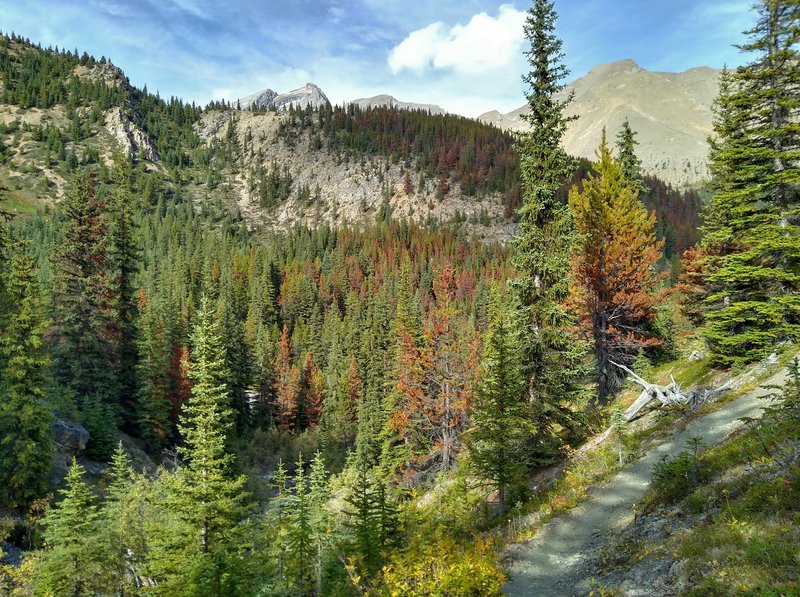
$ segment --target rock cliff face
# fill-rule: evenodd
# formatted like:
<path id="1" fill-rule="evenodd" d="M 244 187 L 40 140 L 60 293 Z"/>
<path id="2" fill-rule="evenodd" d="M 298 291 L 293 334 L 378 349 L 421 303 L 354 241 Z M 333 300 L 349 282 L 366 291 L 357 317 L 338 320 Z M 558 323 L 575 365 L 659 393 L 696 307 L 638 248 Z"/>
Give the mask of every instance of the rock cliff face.
<path id="1" fill-rule="evenodd" d="M 444 109 L 437 105 L 400 101 L 388 94 L 382 94 L 373 97 L 356 99 L 347 103 L 353 104 L 365 109 L 375 107 L 386 107 L 411 110 L 422 110 L 441 115 L 446 113 Z"/>
<path id="2" fill-rule="evenodd" d="M 148 161 L 155 163 L 159 158 L 155 147 L 148 135 L 129 119 L 127 115 L 118 107 L 114 107 L 106 113 L 105 124 L 106 128 L 128 156 L 141 156 Z"/>
<path id="3" fill-rule="evenodd" d="M 273 101 L 279 94 L 271 89 L 267 89 L 255 94 L 237 100 L 238 106 L 242 109 L 266 109 L 270 107 Z"/>
<path id="4" fill-rule="evenodd" d="M 592 159 L 600 141 L 602 128 L 607 127 L 609 139 L 613 140 L 626 117 L 638 135 L 638 153 L 645 170 L 677 186 L 695 185 L 707 178 L 707 138 L 712 132 L 712 102 L 718 91 L 718 70 L 704 67 L 691 69 L 681 73 L 663 73 L 647 71 L 630 59 L 596 67 L 569 85 L 568 91 L 574 91 L 576 97 L 567 109 L 567 114 L 580 116 L 569 127 L 564 140 L 564 147 L 571 154 Z M 491 111 L 479 117 L 482 121 L 510 130 L 523 130 L 528 126 L 521 116 L 527 112 L 527 105 L 507 114 Z"/>
<path id="5" fill-rule="evenodd" d="M 239 105 L 241 110 L 254 109 L 265 109 L 274 108 L 278 110 L 288 109 L 291 104 L 296 109 L 302 109 L 310 105 L 316 107 L 330 103 L 323 91 L 316 84 L 308 83 L 304 86 L 286 93 L 281 94 L 269 89 L 241 98 L 234 102 L 231 102 L 233 106 Z"/>

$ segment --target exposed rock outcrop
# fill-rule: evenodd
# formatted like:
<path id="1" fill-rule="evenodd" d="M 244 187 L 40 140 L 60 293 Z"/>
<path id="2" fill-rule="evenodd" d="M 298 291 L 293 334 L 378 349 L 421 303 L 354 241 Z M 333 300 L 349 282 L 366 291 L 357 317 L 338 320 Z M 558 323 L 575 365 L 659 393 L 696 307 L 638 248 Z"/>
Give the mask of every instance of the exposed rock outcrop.
<path id="1" fill-rule="evenodd" d="M 267 109 L 272 106 L 273 101 L 279 94 L 271 89 L 265 89 L 265 90 L 238 100 L 234 105 L 239 107 L 239 109 Z"/>
<path id="2" fill-rule="evenodd" d="M 80 64 L 73 69 L 74 73 L 78 78 L 96 82 L 101 82 L 110 87 L 117 87 L 130 90 L 131 88 L 129 80 L 121 69 L 110 62 L 102 63 L 98 62 L 91 66 Z"/>
<path id="3" fill-rule="evenodd" d="M 52 428 L 55 442 L 59 450 L 71 456 L 78 456 L 85 450 L 90 437 L 89 432 L 80 424 L 74 422 L 58 420 L 53 423 Z"/>
<path id="4" fill-rule="evenodd" d="M 127 115 L 118 107 L 114 107 L 106 112 L 105 125 L 107 129 L 128 156 L 141 156 L 146 160 L 155 163 L 159 158 L 155 147 L 148 135 L 129 119 Z"/>

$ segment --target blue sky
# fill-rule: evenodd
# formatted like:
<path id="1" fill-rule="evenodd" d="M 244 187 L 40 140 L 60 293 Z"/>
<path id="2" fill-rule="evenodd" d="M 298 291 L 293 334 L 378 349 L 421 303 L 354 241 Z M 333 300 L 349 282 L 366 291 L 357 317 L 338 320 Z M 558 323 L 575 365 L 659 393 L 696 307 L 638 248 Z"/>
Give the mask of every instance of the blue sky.
<path id="1" fill-rule="evenodd" d="M 314 81 L 336 103 L 387 92 L 402 100 L 438 104 L 453 112 L 474 116 L 494 108 L 507 112 L 525 103 L 520 75 L 526 70 L 521 25 L 530 2 L 496 2 L 485 0 L 123 0 L 0 0 L 0 30 L 21 34 L 45 45 L 73 48 L 110 58 L 125 71 L 135 85 L 203 104 L 218 98 L 234 99 L 268 87 L 282 93 Z M 630 57 L 649 70 L 680 71 L 697 66 L 737 65 L 742 59 L 735 45 L 752 22 L 751 0 L 556 0 L 559 36 L 564 40 L 565 61 L 575 79 L 596 65 Z"/>

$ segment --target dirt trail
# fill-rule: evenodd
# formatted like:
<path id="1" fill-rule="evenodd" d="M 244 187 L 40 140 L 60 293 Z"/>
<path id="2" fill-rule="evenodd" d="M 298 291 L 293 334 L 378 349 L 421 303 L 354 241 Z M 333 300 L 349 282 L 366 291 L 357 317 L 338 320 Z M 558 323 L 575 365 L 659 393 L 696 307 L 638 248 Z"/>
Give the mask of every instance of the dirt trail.
<path id="1" fill-rule="evenodd" d="M 507 553 L 513 560 L 510 569 L 510 579 L 503 591 L 511 597 L 587 596 L 590 587 L 592 555 L 605 544 L 610 533 L 632 522 L 632 506 L 644 496 L 650 484 L 652 467 L 663 455 L 676 454 L 686 447 L 689 438 L 700 437 L 709 447 L 717 444 L 742 424 L 741 418 L 758 416 L 767 402 L 761 398 L 773 390 L 763 387 L 769 385 L 782 385 L 788 373 L 783 369 L 752 391 L 748 392 L 712 412 L 693 421 L 684 429 L 648 452 L 640 459 L 627 466 L 606 483 L 590 491 L 589 497 L 583 504 L 566 514 L 548 522 L 532 540 L 508 547 Z"/>

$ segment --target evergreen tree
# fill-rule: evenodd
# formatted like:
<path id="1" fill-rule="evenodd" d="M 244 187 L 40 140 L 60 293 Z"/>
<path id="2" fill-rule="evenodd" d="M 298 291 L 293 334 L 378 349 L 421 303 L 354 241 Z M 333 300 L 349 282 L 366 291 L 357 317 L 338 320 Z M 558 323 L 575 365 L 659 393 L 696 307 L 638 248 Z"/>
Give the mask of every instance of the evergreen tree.
<path id="1" fill-rule="evenodd" d="M 53 445 L 51 428 L 52 414 L 45 402 L 45 390 L 48 361 L 43 345 L 43 336 L 46 329 L 33 260 L 28 254 L 26 245 L 21 243 L 14 248 L 7 273 L 0 271 L 0 286 L 5 287 L 7 306 L 0 315 L 0 394 L 4 395 L 0 403 L 0 505 L 26 507 L 32 500 L 42 496 L 46 489 Z"/>
<path id="2" fill-rule="evenodd" d="M 108 258 L 112 311 L 113 315 L 116 375 L 119 388 L 123 419 L 129 429 L 134 429 L 137 425 L 137 406 L 136 369 L 138 357 L 137 328 L 136 318 L 137 314 L 134 287 L 134 277 L 138 271 L 139 249 L 136 242 L 136 227 L 134 223 L 134 207 L 131 196 L 131 164 L 122 154 L 116 154 L 114 160 L 116 188 L 109 206 L 110 221 L 108 228 Z"/>
<path id="3" fill-rule="evenodd" d="M 575 257 L 573 269 L 574 284 L 572 301 L 586 334 L 591 337 L 596 360 L 596 372 L 599 404 L 604 405 L 625 375 L 612 362 L 630 366 L 641 348 L 659 344 L 648 327 L 656 315 L 656 307 L 660 298 L 655 289 L 664 277 L 656 272 L 664 241 L 656 242 L 654 229 L 655 219 L 638 200 L 637 188 L 626 176 L 620 163 L 614 160 L 607 144 L 604 130 L 601 144 L 597 152 L 599 161 L 593 165 L 595 173 L 583 182 L 581 190 L 577 185 L 570 190 L 569 203 L 581 239 Z"/>
<path id="4" fill-rule="evenodd" d="M 98 579 L 100 572 L 97 533 L 98 512 L 95 498 L 83 478 L 84 470 L 74 458 L 66 478 L 66 487 L 60 491 L 61 501 L 48 511 L 44 520 L 45 549 L 38 578 L 38 588 L 42 594 L 60 595 L 74 597 L 94 595 L 98 589 Z"/>
<path id="5" fill-rule="evenodd" d="M 167 326 L 165 309 L 161 297 L 150 297 L 143 291 L 139 303 L 139 330 L 137 336 L 139 359 L 137 365 L 138 414 L 139 432 L 149 450 L 155 453 L 165 446 L 172 434 L 172 423 L 169 418 L 171 409 L 169 373 L 171 350 Z"/>
<path id="6" fill-rule="evenodd" d="M 144 526 L 144 495 L 142 482 L 137 480 L 130 458 L 120 442 L 112 457 L 108 474 L 108 484 L 105 499 L 99 512 L 100 532 L 99 543 L 103 553 L 103 578 L 106 593 L 117 595 L 135 594 L 136 589 L 141 583 L 139 571 L 147 552 L 147 544 Z"/>
<path id="7" fill-rule="evenodd" d="M 288 327 L 284 324 L 279 343 L 274 367 L 275 373 L 275 394 L 274 417 L 279 427 L 286 430 L 293 430 L 297 420 L 297 413 L 298 409 L 300 373 L 298 368 L 292 364 L 292 350 Z"/>
<path id="8" fill-rule="evenodd" d="M 400 538 L 399 529 L 399 519 L 396 508 L 388 498 L 385 485 L 373 477 L 365 466 L 358 466 L 356 484 L 345 501 L 351 509 L 345 511 L 348 517 L 346 526 L 349 530 L 350 550 L 355 555 L 360 571 L 368 577 L 375 575 L 381 568 L 388 549 L 397 546 Z"/>
<path id="9" fill-rule="evenodd" d="M 63 202 L 64 220 L 63 239 L 55 257 L 57 276 L 53 302 L 55 327 L 52 337 L 53 369 L 58 380 L 74 392 L 80 409 L 88 415 L 84 421 L 91 436 L 89 447 L 90 454 L 99 458 L 109 458 L 114 445 L 97 441 L 115 431 L 119 406 L 119 388 L 114 360 L 114 325 L 112 321 L 113 301 L 109 277 L 107 229 L 104 213 L 105 202 L 97 196 L 94 175 L 90 172 L 73 179 L 72 189 Z"/>
<path id="10" fill-rule="evenodd" d="M 636 153 L 636 147 L 639 143 L 636 139 L 637 134 L 630 126 L 628 118 L 626 118 L 617 136 L 617 159 L 622 169 L 625 179 L 641 194 L 648 192 L 642 175 L 641 162 Z"/>
<path id="11" fill-rule="evenodd" d="M 555 34 L 556 15 L 553 1 L 535 0 L 528 14 L 524 29 L 531 48 L 525 52 L 531 70 L 522 79 L 530 87 L 526 94 L 530 111 L 525 117 L 532 130 L 519 135 L 517 143 L 524 189 L 523 204 L 518 213 L 520 227 L 515 243 L 514 261 L 518 274 L 513 284 L 519 305 L 518 326 L 522 330 L 521 345 L 530 401 L 534 410 L 536 437 L 531 444 L 531 459 L 535 464 L 550 461 L 563 442 L 558 430 L 577 427 L 571 404 L 578 395 L 583 350 L 571 329 L 574 323 L 564 307 L 569 291 L 570 254 L 574 239 L 574 232 L 567 207 L 559 201 L 558 191 L 573 173 L 573 162 L 560 147 L 570 118 L 563 114 L 573 95 L 562 96 L 567 69 L 563 64 L 562 43 Z"/>
<path id="12" fill-rule="evenodd" d="M 192 347 L 189 376 L 194 383 L 190 398 L 184 406 L 179 428 L 183 441 L 180 451 L 185 463 L 179 470 L 176 487 L 176 512 L 192 530 L 192 538 L 186 546 L 186 562 L 200 593 L 208 595 L 224 595 L 228 589 L 226 583 L 236 581 L 224 574 L 226 558 L 231 556 L 233 533 L 243 510 L 245 477 L 231 475 L 233 456 L 227 451 L 226 442 L 233 425 L 229 393 L 225 384 L 228 374 L 225 368 L 225 356 L 218 322 L 212 302 L 203 296 L 192 335 Z"/>
<path id="13" fill-rule="evenodd" d="M 268 528 L 268 544 L 274 552 L 277 563 L 277 576 L 278 582 L 282 583 L 286 581 L 286 564 L 288 547 L 290 500 L 288 485 L 288 476 L 282 461 L 279 461 L 272 482 L 272 486 L 275 491 L 275 495 L 271 501 L 268 513 L 270 517 Z"/>
<path id="14" fill-rule="evenodd" d="M 800 57 L 798 49 L 800 38 L 800 6 L 794 0 L 761 0 L 756 3 L 757 23 L 748 33 L 750 40 L 740 48 L 754 59 L 733 71 L 724 71 L 715 105 L 714 137 L 711 141 L 710 166 L 714 196 L 706 212 L 702 246 L 707 256 L 706 339 L 714 359 L 722 365 L 755 359 L 766 354 L 781 340 L 797 337 L 800 332 L 800 302 L 798 291 L 800 284 L 800 235 L 798 208 L 800 173 L 796 165 L 800 144 L 800 131 L 796 125 L 800 110 Z"/>
<path id="15" fill-rule="evenodd" d="M 301 596 L 310 594 L 312 574 L 316 553 L 316 547 L 313 535 L 311 501 L 305 475 L 303 458 L 300 454 L 296 467 L 294 482 L 294 491 L 289 501 L 287 553 L 290 567 L 294 573 L 294 581 L 297 594 Z"/>
<path id="16" fill-rule="evenodd" d="M 324 551 L 332 539 L 332 531 L 333 517 L 330 507 L 331 494 L 328 476 L 323 458 L 320 452 L 317 452 L 311 464 L 310 477 L 309 498 L 311 515 L 310 522 L 312 537 L 316 552 L 314 557 L 315 579 L 315 591 L 317 595 L 322 595 L 322 580 Z"/>
<path id="17" fill-rule="evenodd" d="M 490 320 L 485 339 L 472 418 L 472 427 L 467 436 L 471 462 L 479 475 L 489 480 L 497 490 L 500 517 L 505 514 L 507 489 L 520 481 L 524 468 L 524 443 L 531 433 L 530 409 L 526 396 L 517 334 L 514 329 L 514 322 L 508 307 L 503 304 L 505 297 L 495 293 L 490 308 Z"/>

